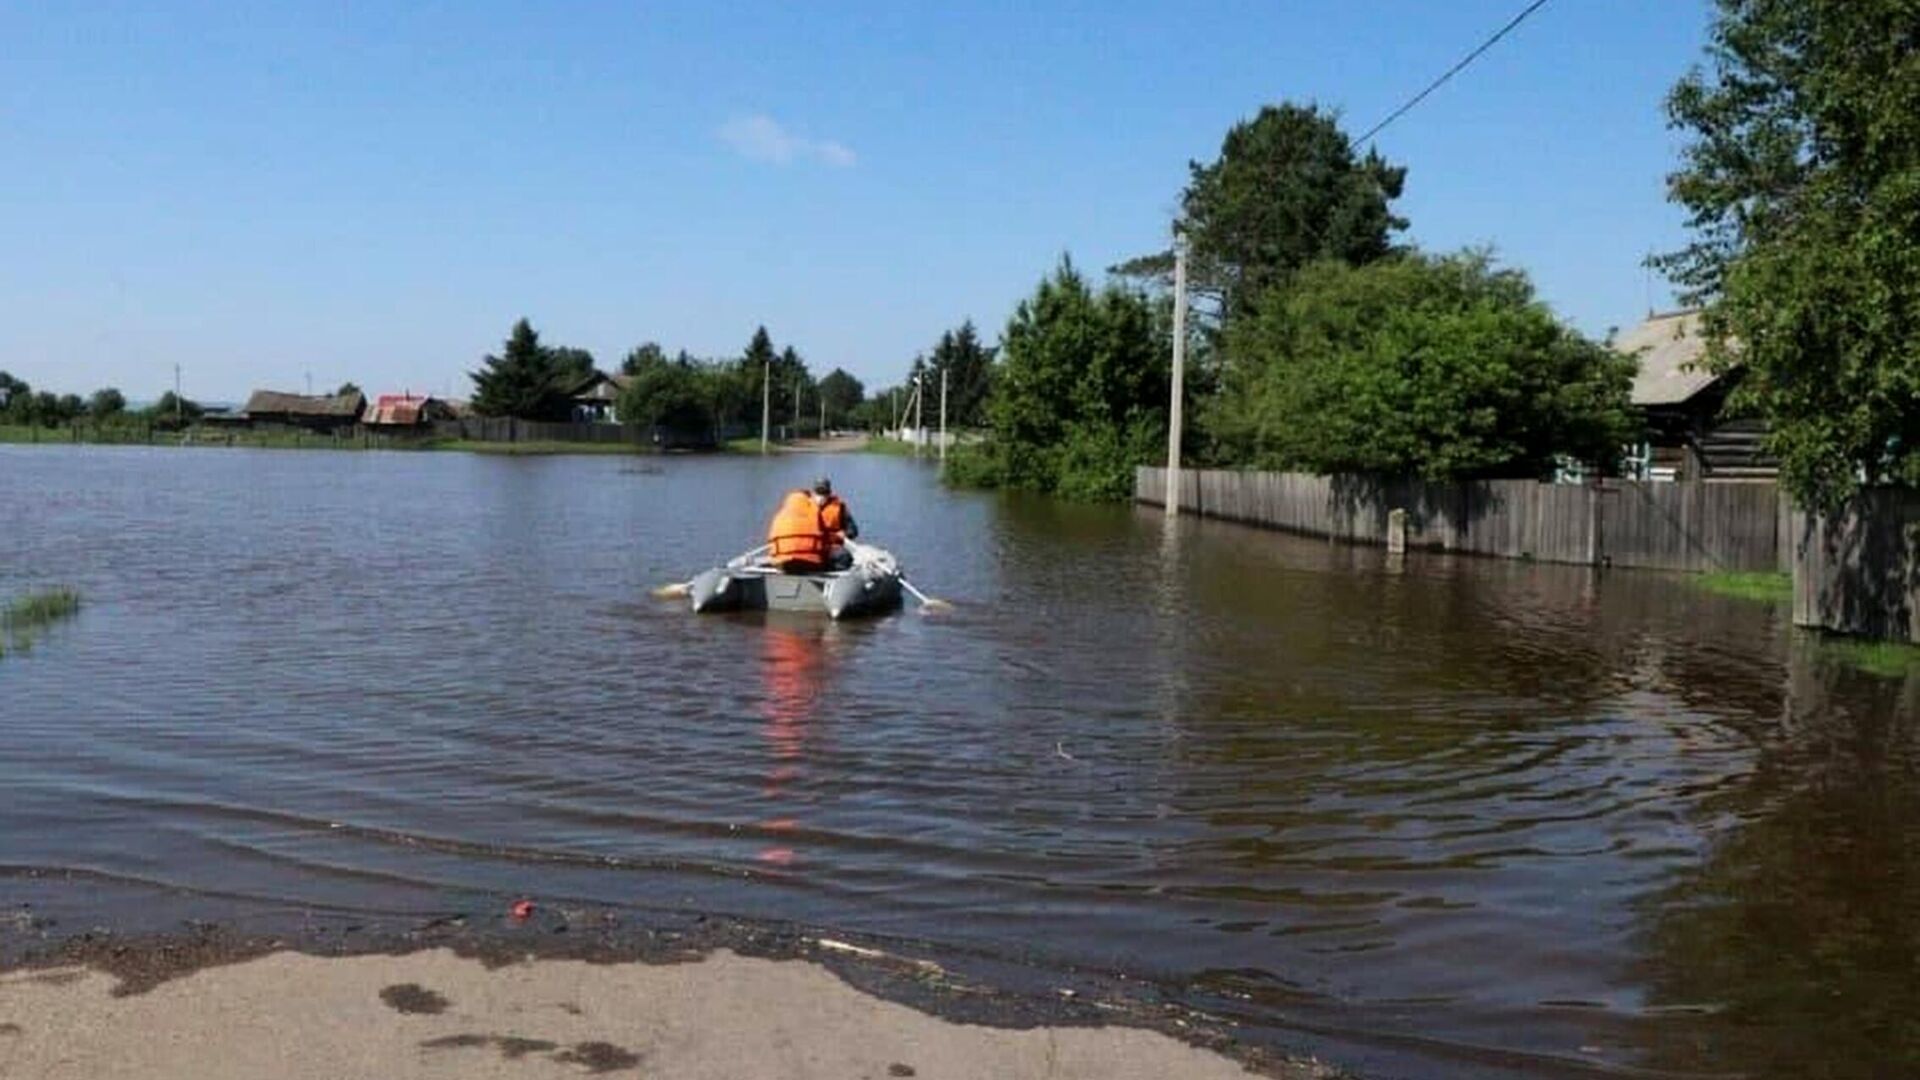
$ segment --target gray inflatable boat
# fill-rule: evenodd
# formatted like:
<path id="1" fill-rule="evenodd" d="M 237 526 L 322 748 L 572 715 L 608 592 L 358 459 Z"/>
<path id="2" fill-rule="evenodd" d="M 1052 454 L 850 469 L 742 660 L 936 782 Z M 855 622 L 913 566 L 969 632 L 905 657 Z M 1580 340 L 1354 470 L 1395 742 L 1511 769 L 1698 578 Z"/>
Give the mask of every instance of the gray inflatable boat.
<path id="1" fill-rule="evenodd" d="M 901 575 L 891 555 L 879 549 L 862 546 L 856 549 L 854 565 L 844 570 L 797 574 L 787 573 L 765 563 L 739 560 L 704 572 L 693 579 L 689 587 L 692 610 L 697 613 L 748 610 L 768 610 L 823 613 L 834 620 L 897 611 L 902 605 Z"/>

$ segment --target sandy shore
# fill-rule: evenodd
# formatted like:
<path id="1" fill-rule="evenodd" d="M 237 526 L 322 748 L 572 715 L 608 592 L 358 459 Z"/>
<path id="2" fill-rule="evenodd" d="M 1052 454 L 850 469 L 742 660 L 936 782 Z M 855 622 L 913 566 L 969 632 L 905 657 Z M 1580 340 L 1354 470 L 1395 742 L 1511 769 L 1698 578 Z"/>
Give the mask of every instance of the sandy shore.
<path id="1" fill-rule="evenodd" d="M 274 1078 L 278 1080 L 420 1077 L 574 1077 L 597 1074 L 720 1080 L 746 1077 L 859 1078 L 1226 1078 L 1251 1076 L 1239 1063 L 1161 1034 L 1133 1028 L 991 1028 L 953 1023 L 861 993 L 813 962 L 748 958 L 722 950 L 696 962 L 599 964 L 550 958 L 496 967 L 437 948 L 399 956 L 318 957 L 290 952 L 199 970 L 136 993 L 116 994 L 117 977 L 83 967 L 31 969 L 0 975 L 0 1078 Z M 1279 1074 L 1302 1078 L 1319 1072 L 1302 1069 Z"/>

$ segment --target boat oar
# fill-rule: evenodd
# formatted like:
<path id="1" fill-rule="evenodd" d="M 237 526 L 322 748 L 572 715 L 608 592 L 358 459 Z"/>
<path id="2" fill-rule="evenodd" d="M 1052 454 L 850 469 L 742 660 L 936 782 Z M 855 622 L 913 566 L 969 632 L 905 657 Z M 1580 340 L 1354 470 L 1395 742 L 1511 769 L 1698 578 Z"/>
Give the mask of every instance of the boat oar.
<path id="1" fill-rule="evenodd" d="M 657 599 L 673 599 L 687 596 L 694 582 L 688 581 L 656 587 L 650 594 Z M 746 552 L 726 564 L 731 567 L 744 563 L 770 549 L 771 545 L 766 544 Z"/>
<path id="2" fill-rule="evenodd" d="M 948 611 L 953 610 L 953 605 L 949 602 L 936 598 L 928 596 L 910 582 L 905 576 L 901 575 L 899 579 L 903 587 L 907 590 L 920 602 L 922 611 L 932 613 Z"/>
<path id="3" fill-rule="evenodd" d="M 848 551 L 853 554 L 856 560 L 869 559 L 882 560 L 886 569 L 895 576 L 902 586 L 919 601 L 921 611 L 929 614 L 953 610 L 953 605 L 946 601 L 929 596 L 914 585 L 899 568 L 897 563 L 890 554 L 847 538 L 843 543 Z"/>

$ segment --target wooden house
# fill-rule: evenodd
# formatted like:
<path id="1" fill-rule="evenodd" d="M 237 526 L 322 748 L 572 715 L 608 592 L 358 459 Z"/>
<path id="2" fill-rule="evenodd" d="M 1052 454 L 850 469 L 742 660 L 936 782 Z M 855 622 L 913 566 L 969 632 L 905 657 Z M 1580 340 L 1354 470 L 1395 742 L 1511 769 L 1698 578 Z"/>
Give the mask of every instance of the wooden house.
<path id="1" fill-rule="evenodd" d="M 456 419 L 456 409 L 448 402 L 430 396 L 403 394 L 381 394 L 364 409 L 361 422 L 367 429 L 378 432 L 402 432 L 428 430 L 436 421 Z"/>
<path id="2" fill-rule="evenodd" d="M 1702 313 L 1694 310 L 1655 315 L 1614 340 L 1613 349 L 1636 358 L 1639 364 L 1630 399 L 1645 421 L 1646 441 L 1637 457 L 1641 474 L 1651 479 L 1686 480 L 1771 480 L 1777 477 L 1777 462 L 1762 449 L 1767 430 L 1763 420 L 1727 415 L 1727 401 L 1743 374 L 1738 368 L 1721 374 L 1707 369 Z"/>
<path id="3" fill-rule="evenodd" d="M 357 390 L 343 395 L 304 395 L 257 389 L 250 397 L 243 411 L 249 425 L 256 428 L 283 428 L 328 433 L 350 430 L 358 424 L 365 406 L 365 396 Z"/>
<path id="4" fill-rule="evenodd" d="M 628 377 L 596 371 L 566 391 L 569 413 L 568 418 L 576 422 L 619 423 L 618 408 L 618 397 L 629 381 Z"/>

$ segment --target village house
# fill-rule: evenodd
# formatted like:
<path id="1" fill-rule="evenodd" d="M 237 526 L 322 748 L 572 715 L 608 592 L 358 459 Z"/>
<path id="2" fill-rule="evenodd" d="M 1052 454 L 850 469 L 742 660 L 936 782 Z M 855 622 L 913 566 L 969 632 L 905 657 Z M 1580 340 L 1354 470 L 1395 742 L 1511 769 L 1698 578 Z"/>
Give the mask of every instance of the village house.
<path id="1" fill-rule="evenodd" d="M 1706 351 L 1702 315 L 1697 309 L 1655 315 L 1613 340 L 1613 349 L 1637 359 L 1640 365 L 1632 386 L 1631 401 L 1646 423 L 1647 439 L 1637 455 L 1638 471 L 1648 479 L 1725 481 L 1770 480 L 1777 478 L 1777 463 L 1761 447 L 1767 431 L 1763 420 L 1726 415 L 1727 400 L 1743 375 L 1739 369 L 1717 374 L 1705 367 Z"/>
<path id="2" fill-rule="evenodd" d="M 631 381 L 628 377 L 595 371 L 566 392 L 570 418 L 576 422 L 619 423 L 617 403 L 620 394 Z"/>
<path id="3" fill-rule="evenodd" d="M 382 394 L 366 407 L 361 419 L 362 424 L 371 431 L 379 433 L 393 433 L 428 430 L 436 421 L 456 419 L 458 412 L 452 404 L 442 399 L 408 393 Z"/>
<path id="4" fill-rule="evenodd" d="M 255 428 L 282 428 L 323 433 L 336 433 L 349 430 L 358 425 L 365 406 L 365 396 L 356 390 L 340 395 L 304 395 L 264 390 L 253 391 L 242 411 L 246 424 Z"/>

